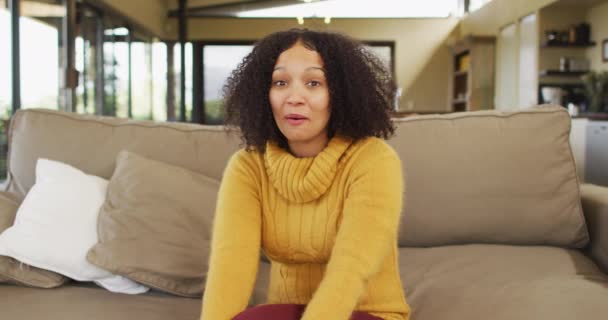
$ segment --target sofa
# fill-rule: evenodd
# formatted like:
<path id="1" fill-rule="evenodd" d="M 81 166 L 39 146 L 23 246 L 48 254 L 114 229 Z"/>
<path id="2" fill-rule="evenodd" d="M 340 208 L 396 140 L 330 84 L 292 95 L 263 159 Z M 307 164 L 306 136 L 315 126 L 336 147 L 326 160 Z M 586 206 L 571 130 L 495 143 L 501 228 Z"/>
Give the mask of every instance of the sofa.
<path id="1" fill-rule="evenodd" d="M 578 180 L 569 140 L 571 118 L 561 106 L 544 105 L 514 112 L 491 110 L 434 115 L 417 115 L 395 120 L 396 135 L 387 141 L 401 156 L 405 183 L 404 208 L 399 229 L 399 266 L 407 300 L 411 306 L 413 320 L 474 319 L 565 319 L 605 319 L 608 315 L 608 187 L 581 184 Z M 237 134 L 220 127 L 180 123 L 163 123 L 77 114 L 40 109 L 19 110 L 11 119 L 9 135 L 8 176 L 4 196 L 22 200 L 35 183 L 35 166 L 39 158 L 51 159 L 69 164 L 89 174 L 109 179 L 115 169 L 116 156 L 124 149 L 202 174 L 219 182 L 228 158 L 242 146 Z M 114 293 L 88 282 L 71 281 L 52 289 L 29 287 L 0 281 L 0 319 L 116 319 L 156 319 L 191 320 L 200 317 L 201 297 L 183 297 L 155 290 L 135 295 Z M 263 255 L 250 305 L 264 303 L 271 264 Z M 214 206 L 212 202 L 200 206 Z"/>

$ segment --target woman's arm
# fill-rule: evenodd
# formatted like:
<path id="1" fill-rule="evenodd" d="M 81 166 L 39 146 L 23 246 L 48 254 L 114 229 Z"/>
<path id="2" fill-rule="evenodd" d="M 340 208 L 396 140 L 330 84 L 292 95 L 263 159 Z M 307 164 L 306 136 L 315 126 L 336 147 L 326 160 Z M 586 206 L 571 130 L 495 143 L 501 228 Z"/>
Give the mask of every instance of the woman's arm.
<path id="1" fill-rule="evenodd" d="M 245 151 L 239 151 L 230 160 L 224 174 L 219 192 L 214 221 L 209 270 L 207 275 L 203 303 L 201 320 L 229 320 L 246 309 L 254 286 L 259 265 L 259 259 L 261 240 L 261 208 L 255 166 L 251 156 L 246 155 Z"/>
<path id="2" fill-rule="evenodd" d="M 344 204 L 342 220 L 324 277 L 303 315 L 302 320 L 349 320 L 366 286 L 367 280 L 379 270 L 382 262 L 396 244 L 398 226 L 402 203 L 403 185 L 400 160 L 394 151 L 380 140 L 373 140 L 360 155 L 352 170 L 346 198 Z"/>

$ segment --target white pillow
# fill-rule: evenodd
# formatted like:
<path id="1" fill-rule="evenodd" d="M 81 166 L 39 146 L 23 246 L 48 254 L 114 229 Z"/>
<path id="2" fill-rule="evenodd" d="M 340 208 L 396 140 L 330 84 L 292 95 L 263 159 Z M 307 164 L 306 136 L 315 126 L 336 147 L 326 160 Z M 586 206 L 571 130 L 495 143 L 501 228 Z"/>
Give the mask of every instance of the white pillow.
<path id="1" fill-rule="evenodd" d="M 89 263 L 86 259 L 87 251 L 98 242 L 97 219 L 99 210 L 105 199 L 108 181 L 96 176 L 88 175 L 69 165 L 45 159 L 38 159 L 36 167 L 36 181 L 16 213 L 14 225 L 0 234 L 0 253 L 36 267 L 53 271 L 79 281 L 92 281 L 111 291 L 132 294 L 147 292 L 148 288 L 126 278 L 112 274 Z"/>

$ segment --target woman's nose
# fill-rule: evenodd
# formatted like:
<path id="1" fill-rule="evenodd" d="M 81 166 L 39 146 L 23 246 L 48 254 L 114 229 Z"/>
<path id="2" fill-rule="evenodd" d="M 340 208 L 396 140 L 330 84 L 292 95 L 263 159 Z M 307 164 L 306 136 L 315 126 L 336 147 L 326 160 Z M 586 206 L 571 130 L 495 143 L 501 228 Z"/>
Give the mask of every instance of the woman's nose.
<path id="1" fill-rule="evenodd" d="M 303 94 L 300 89 L 296 88 L 291 88 L 288 94 L 286 101 L 289 104 L 294 105 L 298 105 L 303 104 L 305 100 Z"/>

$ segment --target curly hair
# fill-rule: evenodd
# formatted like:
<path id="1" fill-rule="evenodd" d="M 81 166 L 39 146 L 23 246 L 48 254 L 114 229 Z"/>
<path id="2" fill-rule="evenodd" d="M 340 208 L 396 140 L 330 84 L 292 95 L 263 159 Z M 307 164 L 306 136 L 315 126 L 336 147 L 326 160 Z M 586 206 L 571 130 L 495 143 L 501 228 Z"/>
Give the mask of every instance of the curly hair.
<path id="1" fill-rule="evenodd" d="M 238 127 L 241 131 L 241 138 L 248 150 L 254 148 L 263 152 L 268 141 L 276 142 L 280 146 L 287 149 L 287 141 L 274 120 L 269 99 L 269 92 L 272 80 L 272 72 L 279 55 L 299 41 L 308 49 L 316 51 L 322 57 L 329 91 L 330 117 L 327 130 L 330 139 L 337 133 L 355 140 L 373 136 L 386 139 L 394 134 L 394 127 L 389 114 L 394 103 L 396 86 L 391 74 L 380 60 L 363 46 L 361 42 L 343 34 L 303 29 L 290 29 L 290 30 L 273 33 L 256 42 L 252 50 L 231 74 L 223 88 L 225 120 L 227 128 Z"/>

